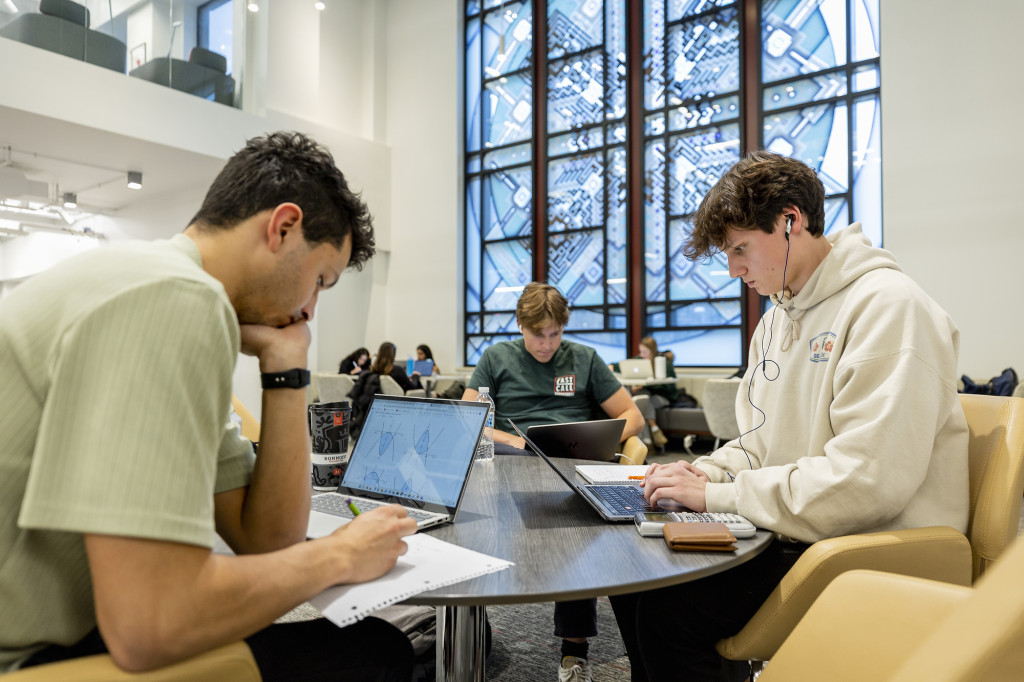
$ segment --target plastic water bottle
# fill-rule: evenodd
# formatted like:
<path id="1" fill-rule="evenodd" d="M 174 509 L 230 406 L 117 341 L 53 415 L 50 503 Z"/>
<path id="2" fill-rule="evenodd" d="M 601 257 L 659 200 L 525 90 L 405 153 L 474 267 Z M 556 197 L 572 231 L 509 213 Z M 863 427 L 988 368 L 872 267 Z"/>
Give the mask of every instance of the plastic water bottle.
<path id="1" fill-rule="evenodd" d="M 411 376 L 413 372 L 414 368 L 414 360 L 412 356 L 413 355 L 409 355 L 407 360 L 406 367 L 406 372 L 407 376 Z"/>
<path id="2" fill-rule="evenodd" d="M 480 387 L 476 402 L 487 402 L 489 407 L 482 434 L 476 450 L 475 459 L 478 461 L 488 462 L 493 461 L 494 457 L 493 425 L 494 421 L 494 403 L 492 398 L 489 393 L 489 387 Z"/>

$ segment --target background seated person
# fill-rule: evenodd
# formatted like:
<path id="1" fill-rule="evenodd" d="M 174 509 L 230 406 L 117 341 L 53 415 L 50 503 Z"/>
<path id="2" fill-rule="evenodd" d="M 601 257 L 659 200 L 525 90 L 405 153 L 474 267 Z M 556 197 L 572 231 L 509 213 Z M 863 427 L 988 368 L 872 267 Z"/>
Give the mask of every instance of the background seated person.
<path id="1" fill-rule="evenodd" d="M 370 363 L 370 357 L 368 349 L 364 348 L 358 348 L 343 359 L 340 363 L 338 374 L 344 374 L 355 375 L 359 374 L 368 368 Z"/>
<path id="2" fill-rule="evenodd" d="M 643 440 L 649 447 L 654 446 L 660 449 L 667 444 L 667 438 L 658 426 L 655 418 L 657 409 L 674 403 L 678 398 L 678 388 L 674 383 L 648 386 L 630 386 L 632 396 L 645 395 L 649 396 L 649 401 L 644 402 L 647 411 L 641 410 L 647 424 Z M 656 339 L 647 335 L 640 340 L 638 348 L 638 359 L 648 359 L 652 364 L 652 374 L 654 358 L 659 354 Z M 672 379 L 676 378 L 674 367 L 666 357 L 666 377 Z M 610 367 L 614 372 L 619 373 L 619 366 L 617 362 Z"/>
<path id="3" fill-rule="evenodd" d="M 426 344 L 422 344 L 416 347 L 416 360 L 421 362 L 427 360 L 431 360 L 433 363 L 433 369 L 432 374 L 442 374 L 433 357 L 430 347 Z M 420 377 L 420 372 L 414 371 L 411 376 Z"/>
<path id="4" fill-rule="evenodd" d="M 557 289 L 549 285 L 534 282 L 526 286 L 517 304 L 516 315 L 523 338 L 495 344 L 486 349 L 475 369 L 462 400 L 475 400 L 480 387 L 487 386 L 495 403 L 494 442 L 525 449 L 523 438 L 510 432 L 506 418 L 512 418 L 521 429 L 540 424 L 586 421 L 601 411 L 607 418 L 626 418 L 621 440 L 637 435 L 643 427 L 643 418 L 627 392 L 592 348 L 561 339 L 569 317 L 568 302 Z M 555 603 L 555 635 L 562 638 L 562 668 L 567 671 L 577 668 L 589 679 L 588 649 L 587 638 L 597 635 L 596 599 Z"/>

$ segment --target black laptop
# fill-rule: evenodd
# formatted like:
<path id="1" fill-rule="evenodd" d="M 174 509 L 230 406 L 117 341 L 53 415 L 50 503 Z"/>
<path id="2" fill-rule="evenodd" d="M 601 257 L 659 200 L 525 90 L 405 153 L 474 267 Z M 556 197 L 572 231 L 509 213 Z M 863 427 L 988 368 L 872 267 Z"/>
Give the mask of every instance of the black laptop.
<path id="1" fill-rule="evenodd" d="M 626 420 L 620 418 L 530 426 L 527 430 L 527 435 L 550 456 L 598 461 L 614 461 Z"/>

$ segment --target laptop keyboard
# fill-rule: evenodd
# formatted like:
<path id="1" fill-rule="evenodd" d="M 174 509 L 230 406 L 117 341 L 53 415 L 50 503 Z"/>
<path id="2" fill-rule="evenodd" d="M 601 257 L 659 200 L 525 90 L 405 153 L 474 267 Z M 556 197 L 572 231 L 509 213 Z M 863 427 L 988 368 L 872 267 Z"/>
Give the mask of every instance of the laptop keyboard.
<path id="1" fill-rule="evenodd" d="M 603 500 L 613 509 L 623 514 L 631 515 L 637 511 L 661 511 L 661 507 L 652 507 L 648 505 L 641 489 L 635 485 L 592 485 L 587 488 Z"/>
<path id="2" fill-rule="evenodd" d="M 311 497 L 311 509 L 320 512 L 340 517 L 351 519 L 355 516 L 346 502 L 346 498 L 337 493 Z M 407 515 L 418 522 L 435 518 L 436 514 L 406 507 Z M 363 499 L 353 499 L 353 502 L 362 513 L 383 505 L 385 503 L 379 503 Z"/>

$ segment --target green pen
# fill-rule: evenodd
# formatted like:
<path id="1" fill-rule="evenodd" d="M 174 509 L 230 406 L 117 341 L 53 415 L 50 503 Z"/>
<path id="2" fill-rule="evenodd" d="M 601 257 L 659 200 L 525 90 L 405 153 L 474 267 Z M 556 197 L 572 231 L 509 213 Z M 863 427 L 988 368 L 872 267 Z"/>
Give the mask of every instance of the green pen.
<path id="1" fill-rule="evenodd" d="M 351 511 L 352 511 L 354 516 L 358 516 L 361 513 L 359 509 L 352 500 L 351 498 L 346 498 L 346 502 Z"/>

